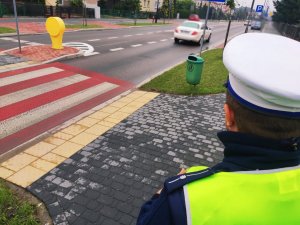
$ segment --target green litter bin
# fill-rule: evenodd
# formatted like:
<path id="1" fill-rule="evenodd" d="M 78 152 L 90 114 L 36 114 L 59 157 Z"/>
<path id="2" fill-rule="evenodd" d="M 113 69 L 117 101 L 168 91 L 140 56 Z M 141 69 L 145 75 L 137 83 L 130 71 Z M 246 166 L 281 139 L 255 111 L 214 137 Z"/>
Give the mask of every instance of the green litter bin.
<path id="1" fill-rule="evenodd" d="M 188 56 L 188 57 L 186 65 L 186 80 L 189 84 L 196 85 L 200 83 L 201 76 L 204 62 L 204 59 L 194 54 L 192 54 Z"/>

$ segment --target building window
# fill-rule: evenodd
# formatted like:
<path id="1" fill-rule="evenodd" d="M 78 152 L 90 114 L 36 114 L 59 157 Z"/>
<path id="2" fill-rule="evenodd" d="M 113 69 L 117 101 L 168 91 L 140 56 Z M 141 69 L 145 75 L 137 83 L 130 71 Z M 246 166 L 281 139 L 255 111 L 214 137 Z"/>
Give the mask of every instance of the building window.
<path id="1" fill-rule="evenodd" d="M 146 0 L 144 0 L 144 6 L 146 6 Z"/>

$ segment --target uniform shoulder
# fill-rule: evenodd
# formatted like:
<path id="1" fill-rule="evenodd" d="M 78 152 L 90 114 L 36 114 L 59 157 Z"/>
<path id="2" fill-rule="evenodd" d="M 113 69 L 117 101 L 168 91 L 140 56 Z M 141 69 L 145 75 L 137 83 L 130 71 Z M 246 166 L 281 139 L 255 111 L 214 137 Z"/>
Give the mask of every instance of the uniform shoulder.
<path id="1" fill-rule="evenodd" d="M 171 177 L 166 180 L 164 184 L 164 188 L 167 193 L 170 193 L 178 189 L 183 187 L 185 185 L 194 181 L 213 175 L 213 174 L 217 172 L 211 168 L 203 167 L 193 167 L 189 169 L 188 168 L 188 173 L 184 174 L 176 175 L 178 176 Z"/>

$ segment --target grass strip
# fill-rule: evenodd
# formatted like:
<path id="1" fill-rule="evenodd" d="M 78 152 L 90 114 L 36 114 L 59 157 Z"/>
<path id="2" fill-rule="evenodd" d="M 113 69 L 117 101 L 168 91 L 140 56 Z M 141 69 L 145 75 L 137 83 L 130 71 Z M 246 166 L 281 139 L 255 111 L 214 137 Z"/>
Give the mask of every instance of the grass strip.
<path id="1" fill-rule="evenodd" d="M 14 33 L 17 31 L 15 29 L 4 27 L 0 27 L 0 34 L 5 33 Z"/>
<path id="2" fill-rule="evenodd" d="M 95 24 L 89 24 L 86 26 L 85 26 L 81 24 L 70 24 L 66 25 L 66 28 L 71 28 L 75 29 L 74 28 L 78 29 L 82 29 L 97 28 L 102 28 L 102 26 Z"/>
<path id="3" fill-rule="evenodd" d="M 183 63 L 177 66 L 155 78 L 149 82 L 140 87 L 141 90 L 150 91 L 173 94 L 186 95 L 198 95 L 213 94 L 225 92 L 225 87 L 223 87 L 228 75 L 228 72 L 223 64 L 222 59 L 222 55 L 223 49 L 215 49 L 204 52 L 201 57 L 205 60 L 201 79 L 199 84 L 195 86 L 191 85 L 186 82 L 186 62 Z"/>
<path id="4" fill-rule="evenodd" d="M 30 204 L 26 202 L 21 201 L 15 197 L 13 193 L 8 188 L 1 179 L 0 182 L 0 224 L 19 225 L 36 225 L 40 224 L 37 218 L 36 217 L 36 210 L 35 206 Z"/>
<path id="5" fill-rule="evenodd" d="M 136 24 L 132 23 L 120 23 L 117 25 L 128 26 L 151 26 L 155 25 L 153 26 L 158 25 L 169 25 L 169 23 L 157 22 L 159 23 L 139 23 L 137 22 Z"/>

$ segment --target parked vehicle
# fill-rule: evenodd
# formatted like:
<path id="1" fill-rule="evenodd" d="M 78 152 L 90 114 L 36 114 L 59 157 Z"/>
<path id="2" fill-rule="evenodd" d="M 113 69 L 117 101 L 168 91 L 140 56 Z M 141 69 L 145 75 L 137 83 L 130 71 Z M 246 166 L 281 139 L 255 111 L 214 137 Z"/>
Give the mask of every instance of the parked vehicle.
<path id="1" fill-rule="evenodd" d="M 195 21 L 200 21 L 200 19 L 198 15 L 196 14 L 191 14 L 188 19 L 188 20 Z"/>
<path id="2" fill-rule="evenodd" d="M 252 21 L 251 26 L 251 30 L 261 30 L 262 23 L 260 22 L 262 21 Z"/>
<path id="3" fill-rule="evenodd" d="M 185 21 L 179 26 L 175 29 L 174 34 L 174 40 L 175 44 L 178 44 L 180 40 L 189 41 L 194 42 L 200 45 L 201 39 L 202 35 L 203 36 L 205 24 L 202 22 L 188 20 L 186 21 Z M 207 27 L 206 28 L 204 40 L 207 42 L 209 42 L 212 34 L 212 32 L 211 28 Z"/>

